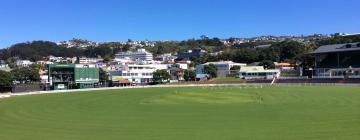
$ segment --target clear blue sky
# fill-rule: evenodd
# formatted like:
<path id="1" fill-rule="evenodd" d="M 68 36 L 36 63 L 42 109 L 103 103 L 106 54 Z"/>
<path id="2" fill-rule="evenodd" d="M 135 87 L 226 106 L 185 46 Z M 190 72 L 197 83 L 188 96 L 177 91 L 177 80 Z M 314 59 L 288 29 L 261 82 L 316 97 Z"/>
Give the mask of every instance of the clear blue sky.
<path id="1" fill-rule="evenodd" d="M 201 35 L 224 38 L 231 37 L 251 37 L 261 35 L 296 35 L 318 33 L 348 32 L 349 33 L 360 32 L 360 13 L 359 8 L 360 4 L 360 0 L 0 0 L 0 48 L 8 47 L 12 44 L 22 42 L 36 40 L 44 40 L 57 41 L 68 40 L 72 38 L 81 38 L 96 41 L 123 41 L 129 38 L 137 40 L 180 40 L 192 38 L 197 38 Z"/>

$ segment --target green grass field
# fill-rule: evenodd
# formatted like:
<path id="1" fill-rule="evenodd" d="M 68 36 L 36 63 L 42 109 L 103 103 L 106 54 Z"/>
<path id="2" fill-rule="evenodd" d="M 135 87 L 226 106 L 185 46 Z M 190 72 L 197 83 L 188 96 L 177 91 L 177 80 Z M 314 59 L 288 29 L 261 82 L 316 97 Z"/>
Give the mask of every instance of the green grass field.
<path id="1" fill-rule="evenodd" d="M 358 87 L 283 86 L 279 87 L 196 87 L 129 89 L 119 90 L 97 91 L 78 93 L 48 94 L 16 97 L 0 100 L 0 140 L 355 140 L 360 139 L 360 87 Z"/>

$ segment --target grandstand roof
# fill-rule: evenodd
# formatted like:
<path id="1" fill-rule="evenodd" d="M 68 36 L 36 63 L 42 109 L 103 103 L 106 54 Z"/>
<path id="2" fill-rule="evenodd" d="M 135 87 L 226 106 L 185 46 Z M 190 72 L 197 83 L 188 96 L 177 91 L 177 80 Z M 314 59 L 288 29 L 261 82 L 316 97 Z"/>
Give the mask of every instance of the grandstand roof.
<path id="1" fill-rule="evenodd" d="M 246 63 L 237 63 L 230 61 L 220 61 L 216 62 L 208 62 L 203 65 L 215 64 L 213 65 L 225 64 L 229 64 L 242 65 L 246 66 Z"/>
<path id="2" fill-rule="evenodd" d="M 328 53 L 339 52 L 356 51 L 360 51 L 360 42 L 355 43 L 339 44 L 327 45 L 321 46 L 313 52 L 311 53 L 313 54 Z"/>

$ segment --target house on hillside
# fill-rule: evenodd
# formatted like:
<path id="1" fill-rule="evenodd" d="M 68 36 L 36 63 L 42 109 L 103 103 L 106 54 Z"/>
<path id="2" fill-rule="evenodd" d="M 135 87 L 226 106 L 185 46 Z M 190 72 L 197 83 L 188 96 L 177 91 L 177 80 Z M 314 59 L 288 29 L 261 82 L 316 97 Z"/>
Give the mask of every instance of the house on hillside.
<path id="1" fill-rule="evenodd" d="M 29 61 L 31 60 L 17 60 L 16 63 L 17 66 L 23 67 L 27 67 L 34 64 L 36 63 Z"/>
<path id="2" fill-rule="evenodd" d="M 195 48 L 197 49 L 189 50 L 186 52 L 178 52 L 177 57 L 177 59 L 182 60 L 191 60 L 193 58 L 199 58 L 203 56 L 205 56 L 203 55 L 207 52 L 206 51 L 201 49 L 202 48 Z"/>
<path id="3" fill-rule="evenodd" d="M 11 69 L 8 64 L 6 64 L 4 60 L 0 60 L 0 70 L 1 70 L 9 72 L 11 71 Z"/>

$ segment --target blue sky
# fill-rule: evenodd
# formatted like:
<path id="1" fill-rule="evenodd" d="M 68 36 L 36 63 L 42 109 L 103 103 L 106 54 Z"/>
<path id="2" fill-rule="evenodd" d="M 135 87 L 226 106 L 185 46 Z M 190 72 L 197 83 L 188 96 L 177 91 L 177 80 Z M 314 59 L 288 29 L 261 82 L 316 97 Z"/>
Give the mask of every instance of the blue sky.
<path id="1" fill-rule="evenodd" d="M 8 47 L 15 43 L 36 40 L 63 41 L 73 38 L 81 38 L 96 41 L 124 41 L 130 38 L 136 40 L 180 40 L 193 38 L 197 38 L 201 35 L 224 38 L 231 37 L 251 37 L 261 35 L 295 35 L 319 33 L 329 34 L 336 32 L 344 32 L 353 33 L 360 32 L 360 14 L 359 10 L 360 0 L 0 0 L 0 48 Z"/>

